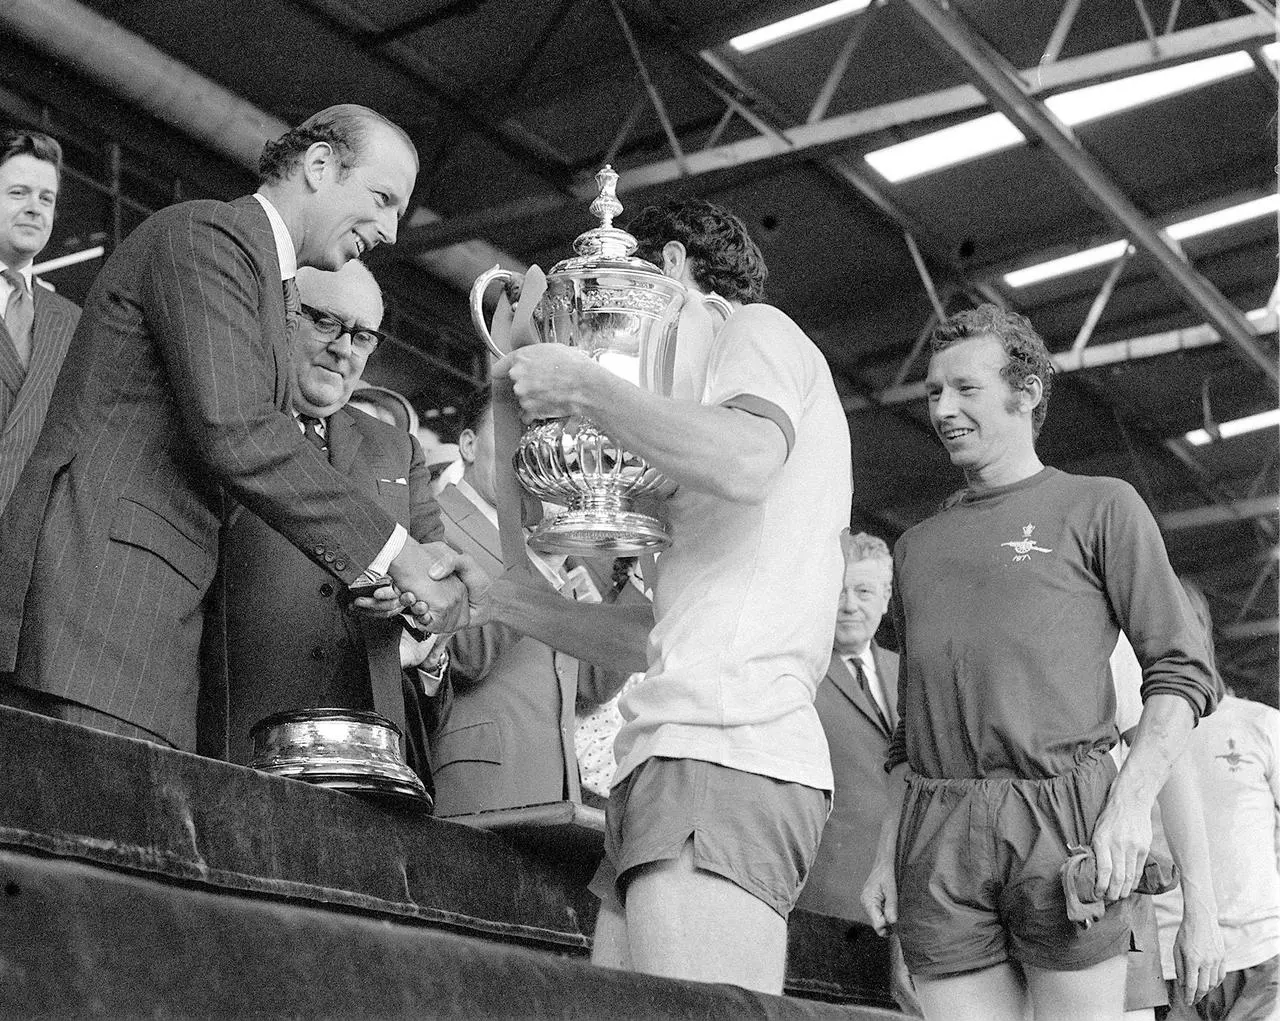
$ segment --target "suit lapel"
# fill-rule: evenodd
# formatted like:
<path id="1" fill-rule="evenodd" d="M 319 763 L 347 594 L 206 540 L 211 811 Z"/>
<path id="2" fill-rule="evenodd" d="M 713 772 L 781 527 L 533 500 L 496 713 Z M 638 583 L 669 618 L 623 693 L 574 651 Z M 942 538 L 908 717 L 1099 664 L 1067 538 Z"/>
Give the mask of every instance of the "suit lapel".
<path id="1" fill-rule="evenodd" d="M 344 407 L 329 417 L 327 427 L 327 443 L 332 466 L 344 474 L 350 474 L 351 470 L 364 437 L 362 432 L 356 427 L 351 415 Z"/>
<path id="2" fill-rule="evenodd" d="M 889 724 L 891 729 L 896 726 L 898 718 L 898 661 L 885 655 L 883 650 L 873 641 L 871 645 L 872 652 L 889 712 Z"/>
<path id="3" fill-rule="evenodd" d="M 493 577 L 499 577 L 504 571 L 499 533 L 480 510 L 453 485 L 445 487 L 438 500 L 441 509 L 459 530 L 465 534 L 489 559 L 480 565 Z"/>
<path id="4" fill-rule="evenodd" d="M 33 290 L 34 317 L 33 319 L 31 364 L 24 375 L 33 382 L 49 380 L 51 386 L 58 373 L 73 333 L 64 322 L 67 313 L 38 283 Z M 39 385 L 22 386 L 5 425 L 6 431 L 21 421 L 24 411 L 29 404 L 41 399 Z M 6 352 L 13 356 L 13 365 L 22 371 L 6 333 Z M 6 370 L 0 370 L 0 374 L 7 374 Z"/>
<path id="5" fill-rule="evenodd" d="M 16 399 L 20 394 L 21 388 L 28 371 L 23 368 L 18 358 L 15 345 L 4 323 L 2 314 L 0 316 L 0 382 Z M 33 336 L 36 329 L 33 323 Z"/>
<path id="6" fill-rule="evenodd" d="M 264 333 L 270 340 L 276 373 L 274 393 L 277 407 L 287 410 L 292 404 L 292 355 L 289 333 L 285 326 L 285 311 L 281 277 L 281 266 L 270 221 L 265 210 L 256 198 L 251 195 L 237 198 L 231 204 L 238 214 L 247 218 L 259 245 L 262 266 L 264 294 L 262 302 L 262 320 Z"/>
<path id="7" fill-rule="evenodd" d="M 875 707 L 870 704 L 869 696 L 863 692 L 856 678 L 838 653 L 833 653 L 827 676 L 855 707 L 876 729 L 889 736 Z"/>

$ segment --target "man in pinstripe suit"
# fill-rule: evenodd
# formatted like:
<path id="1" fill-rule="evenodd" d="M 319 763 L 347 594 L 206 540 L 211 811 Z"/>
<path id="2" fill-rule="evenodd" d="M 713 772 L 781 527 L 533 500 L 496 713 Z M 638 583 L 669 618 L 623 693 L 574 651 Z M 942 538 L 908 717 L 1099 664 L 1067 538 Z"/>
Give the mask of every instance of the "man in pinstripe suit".
<path id="1" fill-rule="evenodd" d="M 52 228 L 60 182 L 62 153 L 58 141 L 40 132 L 0 130 L 0 511 L 5 506 L 36 443 L 62 362 L 80 315 L 79 307 L 34 280 L 31 264 L 48 242 Z"/>
<path id="2" fill-rule="evenodd" d="M 0 524 L 0 670 L 13 672 L 0 694 L 9 704 L 185 749 L 194 748 L 199 649 L 207 593 L 218 562 L 220 525 L 236 502 L 248 507 L 344 585 L 387 573 L 414 613 L 430 628 L 448 631 L 467 622 L 469 599 L 480 600 L 488 582 L 474 563 L 439 544 L 422 544 L 302 436 L 291 413 L 290 347 L 286 308 L 297 315 L 295 271 L 300 264 L 332 271 L 383 242 L 393 243 L 417 176 L 417 151 L 401 129 L 367 108 L 340 105 L 320 112 L 263 149 L 259 193 L 233 202 L 195 201 L 164 209 L 136 229 L 106 262 L 90 293 L 38 443 Z"/>

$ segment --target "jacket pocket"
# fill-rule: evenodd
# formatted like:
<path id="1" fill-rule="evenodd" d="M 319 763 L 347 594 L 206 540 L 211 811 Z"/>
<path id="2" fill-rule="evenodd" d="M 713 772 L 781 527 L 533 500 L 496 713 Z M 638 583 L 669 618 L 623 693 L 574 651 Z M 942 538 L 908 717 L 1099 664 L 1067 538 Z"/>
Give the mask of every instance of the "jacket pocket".
<path id="1" fill-rule="evenodd" d="M 502 762 L 501 736 L 498 725 L 494 722 L 481 722 L 445 732 L 435 742 L 433 753 L 436 769 L 455 762 L 474 761 L 498 764 Z"/>
<path id="2" fill-rule="evenodd" d="M 112 523 L 110 538 L 116 541 L 149 551 L 162 559 L 179 574 L 198 587 L 205 587 L 211 580 L 216 567 L 216 556 L 201 543 L 193 539 L 155 510 L 122 496 L 117 501 L 117 508 Z"/>

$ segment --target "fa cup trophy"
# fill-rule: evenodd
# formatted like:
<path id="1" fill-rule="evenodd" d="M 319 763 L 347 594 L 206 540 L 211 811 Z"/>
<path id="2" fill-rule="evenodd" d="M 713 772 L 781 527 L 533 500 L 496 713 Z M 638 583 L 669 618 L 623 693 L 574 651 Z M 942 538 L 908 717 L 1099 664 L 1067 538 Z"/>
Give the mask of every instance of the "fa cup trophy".
<path id="1" fill-rule="evenodd" d="M 686 292 L 682 284 L 664 275 L 657 266 L 633 255 L 637 240 L 611 223 L 623 207 L 616 197 L 617 174 L 608 165 L 595 176 L 601 190 L 589 209 L 602 222 L 579 236 L 573 245 L 577 254 L 556 264 L 546 276 L 546 292 L 533 311 L 532 322 L 540 343 L 561 343 L 578 349 L 618 375 L 654 394 L 671 397 L 676 355 L 676 327 Z M 536 420 L 522 435 L 513 459 L 516 476 L 524 488 L 535 497 L 567 508 L 539 525 L 529 542 L 540 553 L 624 556 L 665 549 L 672 542 L 664 523 L 635 509 L 638 498 L 669 493 L 674 485 L 640 458 L 619 445 L 585 417 Z M 474 328 L 498 357 L 502 357 L 486 325 L 482 304 L 485 291 L 496 280 L 510 281 L 517 275 L 496 267 L 479 276 L 470 293 Z"/>

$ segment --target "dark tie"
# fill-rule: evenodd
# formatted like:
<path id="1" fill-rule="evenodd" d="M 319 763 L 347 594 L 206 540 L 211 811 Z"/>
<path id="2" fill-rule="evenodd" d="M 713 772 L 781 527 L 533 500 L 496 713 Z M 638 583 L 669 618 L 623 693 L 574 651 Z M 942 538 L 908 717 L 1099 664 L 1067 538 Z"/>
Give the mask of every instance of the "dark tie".
<path id="1" fill-rule="evenodd" d="M 877 719 L 886 732 L 891 729 L 885 715 L 874 696 L 860 656 L 854 655 L 850 659 L 860 688 L 869 704 L 875 713 Z"/>
<path id="2" fill-rule="evenodd" d="M 5 268 L 1 274 L 11 287 L 4 315 L 6 328 L 12 340 L 18 359 L 24 368 L 28 367 L 31 353 L 31 335 L 33 319 L 33 304 L 31 296 L 27 292 L 25 278 L 13 269 Z"/>
<path id="3" fill-rule="evenodd" d="M 298 319 L 301 314 L 301 304 L 299 291 L 295 278 L 291 277 L 282 281 L 282 285 L 286 316 L 286 324 L 291 332 L 295 329 Z"/>
<path id="4" fill-rule="evenodd" d="M 304 414 L 299 414 L 298 419 L 302 423 L 304 436 L 314 446 L 323 451 L 327 450 L 326 440 L 320 429 L 320 419 Z"/>

